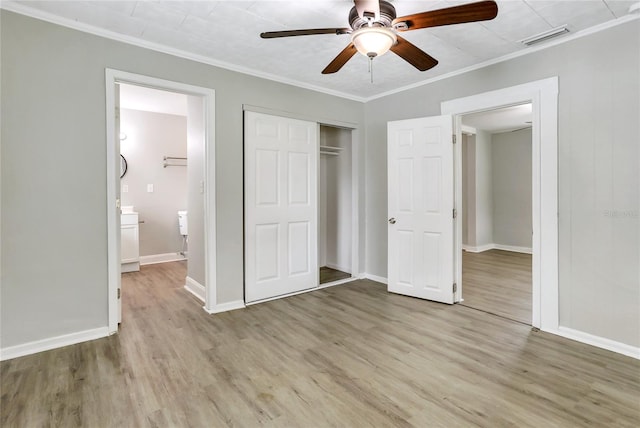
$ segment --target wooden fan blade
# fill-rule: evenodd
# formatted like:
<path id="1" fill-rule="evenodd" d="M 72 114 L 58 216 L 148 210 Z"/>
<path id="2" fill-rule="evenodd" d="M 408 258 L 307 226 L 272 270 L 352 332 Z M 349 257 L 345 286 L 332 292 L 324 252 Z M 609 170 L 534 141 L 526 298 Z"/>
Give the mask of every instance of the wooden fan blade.
<path id="1" fill-rule="evenodd" d="M 374 21 L 380 20 L 380 7 L 379 0 L 354 0 L 355 6 L 357 11 L 360 18 L 365 19 L 366 15 L 372 17 Z"/>
<path id="2" fill-rule="evenodd" d="M 308 35 L 329 34 L 347 34 L 353 31 L 349 28 L 324 28 L 322 29 L 312 29 L 294 30 L 280 31 L 264 32 L 260 34 L 260 37 L 264 39 L 285 37 L 300 36 Z"/>
<path id="3" fill-rule="evenodd" d="M 497 4 L 493 1 L 483 1 L 474 3 L 419 13 L 397 18 L 392 21 L 392 26 L 399 31 L 405 31 L 440 26 L 480 21 L 491 20 L 497 16 L 498 9 Z M 406 27 L 402 25 L 397 26 L 395 25 L 405 23 Z"/>
<path id="4" fill-rule="evenodd" d="M 437 65 L 438 61 L 419 48 L 400 36 L 397 36 L 397 43 L 389 49 L 422 72 L 425 71 Z"/>
<path id="5" fill-rule="evenodd" d="M 322 71 L 322 74 L 329 74 L 334 73 L 340 70 L 357 51 L 353 43 L 350 43 L 344 50 L 340 52 L 336 58 Z"/>

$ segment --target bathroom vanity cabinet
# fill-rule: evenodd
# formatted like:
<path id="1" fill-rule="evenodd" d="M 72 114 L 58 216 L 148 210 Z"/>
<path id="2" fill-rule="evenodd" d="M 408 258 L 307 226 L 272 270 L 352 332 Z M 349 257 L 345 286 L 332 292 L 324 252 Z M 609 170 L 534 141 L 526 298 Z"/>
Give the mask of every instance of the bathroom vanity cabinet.
<path id="1" fill-rule="evenodd" d="M 129 212 L 123 211 L 121 215 L 121 272 L 125 272 L 140 271 L 139 245 L 139 224 L 138 219 L 139 217 L 137 212 Z"/>

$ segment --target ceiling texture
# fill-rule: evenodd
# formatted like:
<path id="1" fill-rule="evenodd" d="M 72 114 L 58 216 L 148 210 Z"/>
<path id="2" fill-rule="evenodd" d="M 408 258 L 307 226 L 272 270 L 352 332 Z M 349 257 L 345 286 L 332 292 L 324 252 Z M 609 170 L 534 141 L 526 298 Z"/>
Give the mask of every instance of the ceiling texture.
<path id="1" fill-rule="evenodd" d="M 337 73 L 323 76 L 320 71 L 350 42 L 350 35 L 318 35 L 272 39 L 260 39 L 260 32 L 314 28 L 348 27 L 348 14 L 353 4 L 351 0 L 243 1 L 2 1 L 2 7 L 51 21 L 105 35 L 165 50 L 223 67 L 356 99 L 365 100 L 447 74 L 533 48 L 523 45 L 522 40 L 565 24 L 572 34 L 626 16 L 630 7 L 639 1 L 607 0 L 574 1 L 510 0 L 498 1 L 499 14 L 494 20 L 423 29 L 402 33 L 402 36 L 438 60 L 440 64 L 424 73 L 419 71 L 391 52 L 373 60 L 374 82 L 370 81 L 368 58 L 358 54 Z M 424 1 L 392 0 L 398 16 L 469 3 L 475 1 Z"/>

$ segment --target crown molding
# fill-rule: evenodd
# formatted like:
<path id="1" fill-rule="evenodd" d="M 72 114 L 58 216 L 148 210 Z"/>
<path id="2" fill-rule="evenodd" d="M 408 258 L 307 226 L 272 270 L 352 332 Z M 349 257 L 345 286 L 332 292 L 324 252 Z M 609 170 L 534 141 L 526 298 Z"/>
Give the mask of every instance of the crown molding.
<path id="1" fill-rule="evenodd" d="M 388 96 L 443 80 L 509 60 L 534 53 L 593 34 L 636 20 L 640 20 L 640 15 L 627 15 L 622 17 L 602 23 L 586 29 L 540 45 L 535 45 L 531 47 L 480 63 L 458 70 L 408 85 L 369 97 L 365 98 L 365 103 L 371 101 Z"/>
<path id="2" fill-rule="evenodd" d="M 0 10 L 5 10 L 65 27 L 116 41 L 185 59 L 227 70 L 305 89 L 358 102 L 365 103 L 365 98 L 342 92 L 329 89 L 292 79 L 285 78 L 272 74 L 207 57 L 164 45 L 125 35 L 84 23 L 65 18 L 18 3 L 12 1 L 0 0 Z"/>
<path id="3" fill-rule="evenodd" d="M 0 8 L 16 13 L 94 35 L 159 52 L 247 75 L 277 82 L 309 90 L 358 102 L 365 103 L 450 78 L 533 53 L 565 43 L 636 20 L 640 20 L 640 15 L 633 14 L 623 16 L 543 44 L 534 46 L 493 59 L 464 68 L 368 97 L 363 97 L 310 84 L 222 61 L 130 36 L 124 35 L 35 9 L 15 1 L 0 0 Z"/>

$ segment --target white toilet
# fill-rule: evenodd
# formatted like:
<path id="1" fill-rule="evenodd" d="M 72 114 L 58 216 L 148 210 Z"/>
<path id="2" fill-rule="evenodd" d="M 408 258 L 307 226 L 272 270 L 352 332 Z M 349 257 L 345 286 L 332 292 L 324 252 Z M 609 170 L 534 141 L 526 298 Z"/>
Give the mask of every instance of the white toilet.
<path id="1" fill-rule="evenodd" d="M 178 220 L 180 233 L 183 237 L 188 235 L 188 223 L 187 212 L 186 210 L 184 211 L 178 211 Z"/>
<path id="2" fill-rule="evenodd" d="M 182 251 L 179 253 L 187 259 L 187 253 L 186 248 L 188 240 L 187 238 L 188 234 L 188 219 L 187 214 L 188 214 L 186 210 L 182 211 L 178 211 L 178 217 L 179 231 L 183 238 L 183 242 Z"/>

